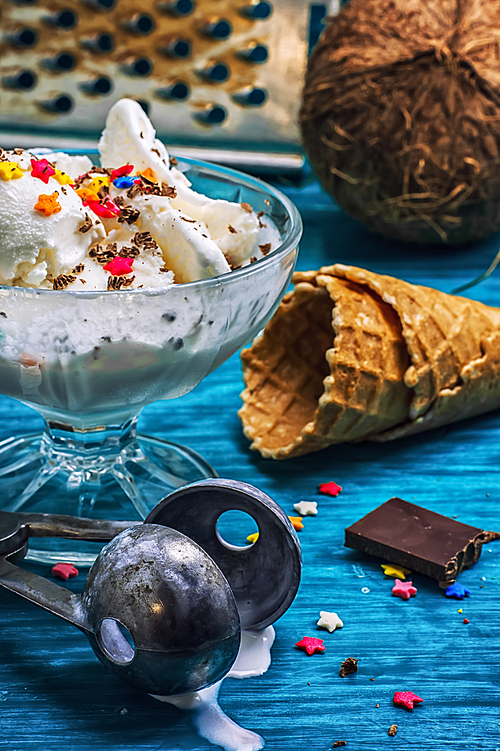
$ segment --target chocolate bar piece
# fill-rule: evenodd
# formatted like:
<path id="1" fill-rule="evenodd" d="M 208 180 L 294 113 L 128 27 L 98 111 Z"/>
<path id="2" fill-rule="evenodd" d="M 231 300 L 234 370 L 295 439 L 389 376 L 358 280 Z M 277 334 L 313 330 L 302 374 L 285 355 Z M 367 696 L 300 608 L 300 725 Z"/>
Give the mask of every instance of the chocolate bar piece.
<path id="1" fill-rule="evenodd" d="M 441 582 L 453 581 L 463 569 L 475 563 L 480 556 L 482 545 L 500 537 L 500 533 L 486 531 L 470 526 L 397 498 L 392 498 L 349 527 L 345 529 L 345 546 L 380 557 L 392 563 L 398 564 L 436 579 Z"/>

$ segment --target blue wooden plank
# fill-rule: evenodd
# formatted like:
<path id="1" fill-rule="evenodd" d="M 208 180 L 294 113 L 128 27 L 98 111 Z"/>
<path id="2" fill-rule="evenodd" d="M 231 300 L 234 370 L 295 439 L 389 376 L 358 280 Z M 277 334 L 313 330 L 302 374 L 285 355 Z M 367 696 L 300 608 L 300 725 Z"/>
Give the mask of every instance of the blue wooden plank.
<path id="1" fill-rule="evenodd" d="M 221 690 L 221 705 L 235 721 L 263 735 L 269 750 L 323 751 L 339 739 L 357 751 L 417 748 L 421 751 L 500 749 L 500 543 L 487 545 L 478 563 L 459 578 L 472 592 L 465 601 L 448 600 L 436 583 L 420 575 L 413 578 L 418 594 L 407 603 L 391 596 L 392 580 L 383 576 L 379 560 L 343 548 L 343 529 L 389 497 L 397 495 L 481 528 L 500 529 L 500 414 L 494 413 L 389 444 L 343 445 L 278 464 L 249 451 L 236 414 L 242 385 L 239 358 L 237 354 L 191 393 L 177 400 L 147 406 L 140 419 L 141 431 L 184 443 L 201 453 L 224 476 L 254 483 L 275 498 L 289 514 L 298 500 L 318 500 L 319 516 L 306 518 L 300 536 L 304 557 L 303 580 L 294 606 L 278 621 L 271 669 L 262 677 L 241 681 L 226 679 Z M 138 693 L 100 666 L 81 633 L 14 596 L 0 592 L 0 749 L 11 751 L 137 751 L 210 748 L 192 727 L 189 715 Z M 374 236 L 341 212 L 314 185 L 302 191 L 291 191 L 303 212 L 306 227 L 298 268 L 305 269 L 338 262 L 360 265 L 448 291 L 483 272 L 496 253 L 499 237 L 465 248 L 437 249 L 406 247 Z M 41 421 L 31 409 L 0 397 L 0 438 L 40 428 Z M 500 303 L 500 273 L 467 294 L 490 304 Z M 315 628 L 320 610 L 334 610 L 344 621 L 344 628 L 332 634 Z M 395 690 L 411 690 L 425 700 L 411 713 L 392 705 Z M 324 639 L 327 651 L 309 657 L 293 645 L 306 634 Z M 317 494 L 317 483 L 333 479 L 345 488 L 336 499 Z M 359 673 L 340 678 L 339 665 L 348 656 L 359 658 Z M 398 724 L 398 735 L 389 738 L 387 731 L 392 723 Z M 68 585 L 78 591 L 82 575 Z"/>

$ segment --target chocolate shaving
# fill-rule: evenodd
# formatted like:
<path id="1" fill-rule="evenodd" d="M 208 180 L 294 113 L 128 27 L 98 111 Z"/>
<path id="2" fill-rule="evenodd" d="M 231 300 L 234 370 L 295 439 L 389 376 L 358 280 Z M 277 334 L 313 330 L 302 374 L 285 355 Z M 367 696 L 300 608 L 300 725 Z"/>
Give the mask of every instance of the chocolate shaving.
<path id="1" fill-rule="evenodd" d="M 84 263 L 80 263 L 75 266 L 76 267 L 72 270 L 72 274 L 77 274 L 83 272 L 85 268 L 85 264 Z"/>
<path id="2" fill-rule="evenodd" d="M 69 274 L 61 274 L 53 280 L 53 290 L 63 290 L 76 280 L 77 278 L 76 276 Z"/>
<path id="3" fill-rule="evenodd" d="M 13 149 L 13 153 L 19 156 L 23 154 L 24 153 L 24 149 L 17 147 Z"/>
<path id="4" fill-rule="evenodd" d="M 140 246 L 142 245 L 151 238 L 150 232 L 148 231 L 144 231 L 146 232 L 136 232 L 132 240 L 133 244 Z"/>
<path id="5" fill-rule="evenodd" d="M 230 233 L 236 234 L 237 232 L 237 230 L 233 227 L 230 225 L 228 225 L 228 229 Z"/>
<path id="6" fill-rule="evenodd" d="M 266 256 L 271 250 L 271 243 L 266 243 L 258 246 L 263 255 Z"/>
<path id="7" fill-rule="evenodd" d="M 165 183 L 162 183 L 160 193 L 161 196 L 163 196 L 174 199 L 177 195 L 177 192 L 175 187 L 169 186 Z"/>
<path id="8" fill-rule="evenodd" d="M 154 148 L 153 149 L 152 147 L 151 152 L 157 154 L 160 158 L 161 156 L 161 155 L 159 151 L 160 150 L 158 150 Z"/>
<path id="9" fill-rule="evenodd" d="M 140 211 L 139 210 L 129 206 L 121 208 L 119 217 L 118 218 L 118 223 L 124 223 L 131 224 L 137 221 L 140 215 Z"/>
<path id="10" fill-rule="evenodd" d="M 357 664 L 358 666 L 358 659 L 350 657 L 341 663 L 341 667 L 339 673 L 342 678 L 349 674 L 356 673 L 358 669 Z"/>
<path id="11" fill-rule="evenodd" d="M 123 207 L 125 203 L 123 196 L 116 196 L 114 199 L 115 204 L 120 207 Z"/>
<path id="12" fill-rule="evenodd" d="M 258 221 L 259 225 L 259 228 L 267 228 L 267 225 L 264 223 L 259 219 Z"/>
<path id="13" fill-rule="evenodd" d="M 106 246 L 106 251 L 110 253 L 113 253 L 113 255 L 116 255 L 118 251 L 118 246 L 117 242 L 112 242 L 114 243 L 108 243 Z"/>
<path id="14" fill-rule="evenodd" d="M 259 211 L 257 214 L 257 216 L 259 219 L 264 215 L 264 211 Z"/>
<path id="15" fill-rule="evenodd" d="M 170 156 L 169 159 L 169 164 L 170 166 L 174 166 L 178 165 L 178 161 L 176 157 L 174 156 Z"/>
<path id="16" fill-rule="evenodd" d="M 164 266 L 166 267 L 161 267 L 159 270 L 160 273 L 167 273 L 171 270 L 167 268 L 169 267 Z"/>
<path id="17" fill-rule="evenodd" d="M 85 220 L 84 224 L 80 227 L 78 231 L 82 233 L 85 233 L 89 231 L 92 227 L 92 222 L 88 214 L 85 214 Z"/>
<path id="18" fill-rule="evenodd" d="M 108 197 L 110 192 L 109 187 L 105 185 L 101 185 L 99 189 L 97 194 L 101 200 L 102 201 L 104 200 Z"/>
<path id="19" fill-rule="evenodd" d="M 190 219 L 186 217 L 182 216 L 180 218 L 184 221 L 188 223 L 196 223 L 196 220 L 194 219 Z"/>
<path id="20" fill-rule="evenodd" d="M 126 277 L 122 275 L 118 276 L 109 276 L 107 286 L 108 291 L 115 291 L 124 288 L 130 287 L 135 279 L 135 275 L 131 277 Z"/>
<path id="21" fill-rule="evenodd" d="M 142 174 L 138 176 L 141 180 L 143 182 L 147 185 L 149 186 L 153 186 L 157 184 L 156 181 L 150 179 L 145 176 L 145 175 Z"/>
<path id="22" fill-rule="evenodd" d="M 243 209 L 249 213 L 253 213 L 253 209 L 251 205 L 245 202 L 241 203 L 240 204 L 240 205 Z"/>
<path id="23" fill-rule="evenodd" d="M 62 193 L 65 195 L 67 195 L 67 190 L 65 186 L 63 185 L 62 184 L 61 189 Z"/>
<path id="24" fill-rule="evenodd" d="M 130 247 L 128 246 L 122 246 L 119 255 L 125 258 L 133 258 L 137 257 L 140 253 L 140 249 L 135 246 Z"/>
<path id="25" fill-rule="evenodd" d="M 230 263 L 229 265 L 232 271 L 236 270 L 242 267 L 241 265 L 237 265 L 233 264 Z"/>
<path id="26" fill-rule="evenodd" d="M 141 193 L 141 189 L 139 185 L 135 184 L 128 189 L 126 194 L 129 199 L 133 199 L 134 198 Z"/>
<path id="27" fill-rule="evenodd" d="M 393 737 L 394 736 L 395 736 L 398 730 L 398 726 L 396 724 L 392 724 L 389 729 L 388 731 L 388 735 Z"/>
<path id="28" fill-rule="evenodd" d="M 107 249 L 113 246 L 111 244 L 104 250 L 101 245 L 97 245 L 90 249 L 88 253 L 89 257 L 95 259 L 99 264 L 104 265 L 109 262 L 114 258 L 117 253 L 112 250 Z"/>

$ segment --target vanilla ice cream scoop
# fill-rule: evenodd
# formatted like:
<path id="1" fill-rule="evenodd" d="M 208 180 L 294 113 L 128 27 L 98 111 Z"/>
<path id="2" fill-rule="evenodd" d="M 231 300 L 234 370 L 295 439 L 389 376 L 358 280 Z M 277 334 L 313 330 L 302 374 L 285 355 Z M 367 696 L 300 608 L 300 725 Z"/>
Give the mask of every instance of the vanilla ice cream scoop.
<path id="1" fill-rule="evenodd" d="M 22 286 L 48 286 L 48 277 L 55 278 L 62 274 L 67 274 L 84 259 L 90 246 L 106 235 L 101 221 L 87 211 L 71 186 L 71 180 L 60 171 L 50 168 L 44 172 L 46 161 L 21 150 L 15 152 L 1 152 L 0 159 L 0 283 Z"/>

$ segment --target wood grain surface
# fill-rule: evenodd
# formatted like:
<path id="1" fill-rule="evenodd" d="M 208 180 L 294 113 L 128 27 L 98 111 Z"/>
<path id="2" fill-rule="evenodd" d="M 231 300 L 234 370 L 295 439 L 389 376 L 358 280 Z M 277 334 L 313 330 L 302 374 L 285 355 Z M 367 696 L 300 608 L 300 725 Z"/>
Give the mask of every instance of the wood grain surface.
<path id="1" fill-rule="evenodd" d="M 459 577 L 472 593 L 463 602 L 447 598 L 435 582 L 419 574 L 412 577 L 418 594 L 408 602 L 391 596 L 392 579 L 385 578 L 378 560 L 343 547 L 343 529 L 394 494 L 478 527 L 500 530 L 500 414 L 494 413 L 390 444 L 343 445 L 277 464 L 249 451 L 236 414 L 242 385 L 239 358 L 237 354 L 186 397 L 149 406 L 140 417 L 140 431 L 184 443 L 202 454 L 222 476 L 253 483 L 273 497 L 290 515 L 299 500 L 318 501 L 319 515 L 306 518 L 300 536 L 304 560 L 303 580 L 295 603 L 277 624 L 270 671 L 256 679 L 224 681 L 220 697 L 221 706 L 236 722 L 263 735 L 268 751 L 324 751 L 343 739 L 348 750 L 497 751 L 500 747 L 500 542 L 486 546 L 478 563 Z M 0 595 L 0 749 L 7 751 L 164 751 L 179 749 L 198 751 L 210 747 L 192 727 L 190 715 L 139 693 L 105 670 L 92 654 L 85 637 L 75 629 L 3 590 Z M 288 189 L 306 221 L 298 268 L 308 269 L 335 262 L 351 263 L 449 291 L 484 271 L 498 250 L 499 237 L 468 248 L 408 248 L 374 236 L 336 209 L 315 183 L 306 189 Z M 2 397 L 0 401 L 0 438 L 35 430 L 42 424 L 35 411 Z M 486 303 L 500 305 L 500 272 L 467 294 Z M 344 628 L 332 634 L 316 628 L 320 610 L 335 611 L 344 620 Z M 293 647 L 304 635 L 324 638 L 326 652 L 309 656 Z M 394 691 L 411 690 L 425 701 L 411 712 L 393 705 Z M 335 479 L 344 489 L 336 499 L 317 494 L 317 484 Z M 340 678 L 339 667 L 348 656 L 359 659 L 358 673 Z M 84 572 L 68 586 L 81 590 Z M 392 723 L 399 727 L 394 738 L 387 734 Z M 49 569 L 39 565 L 33 569 L 46 576 Z"/>

